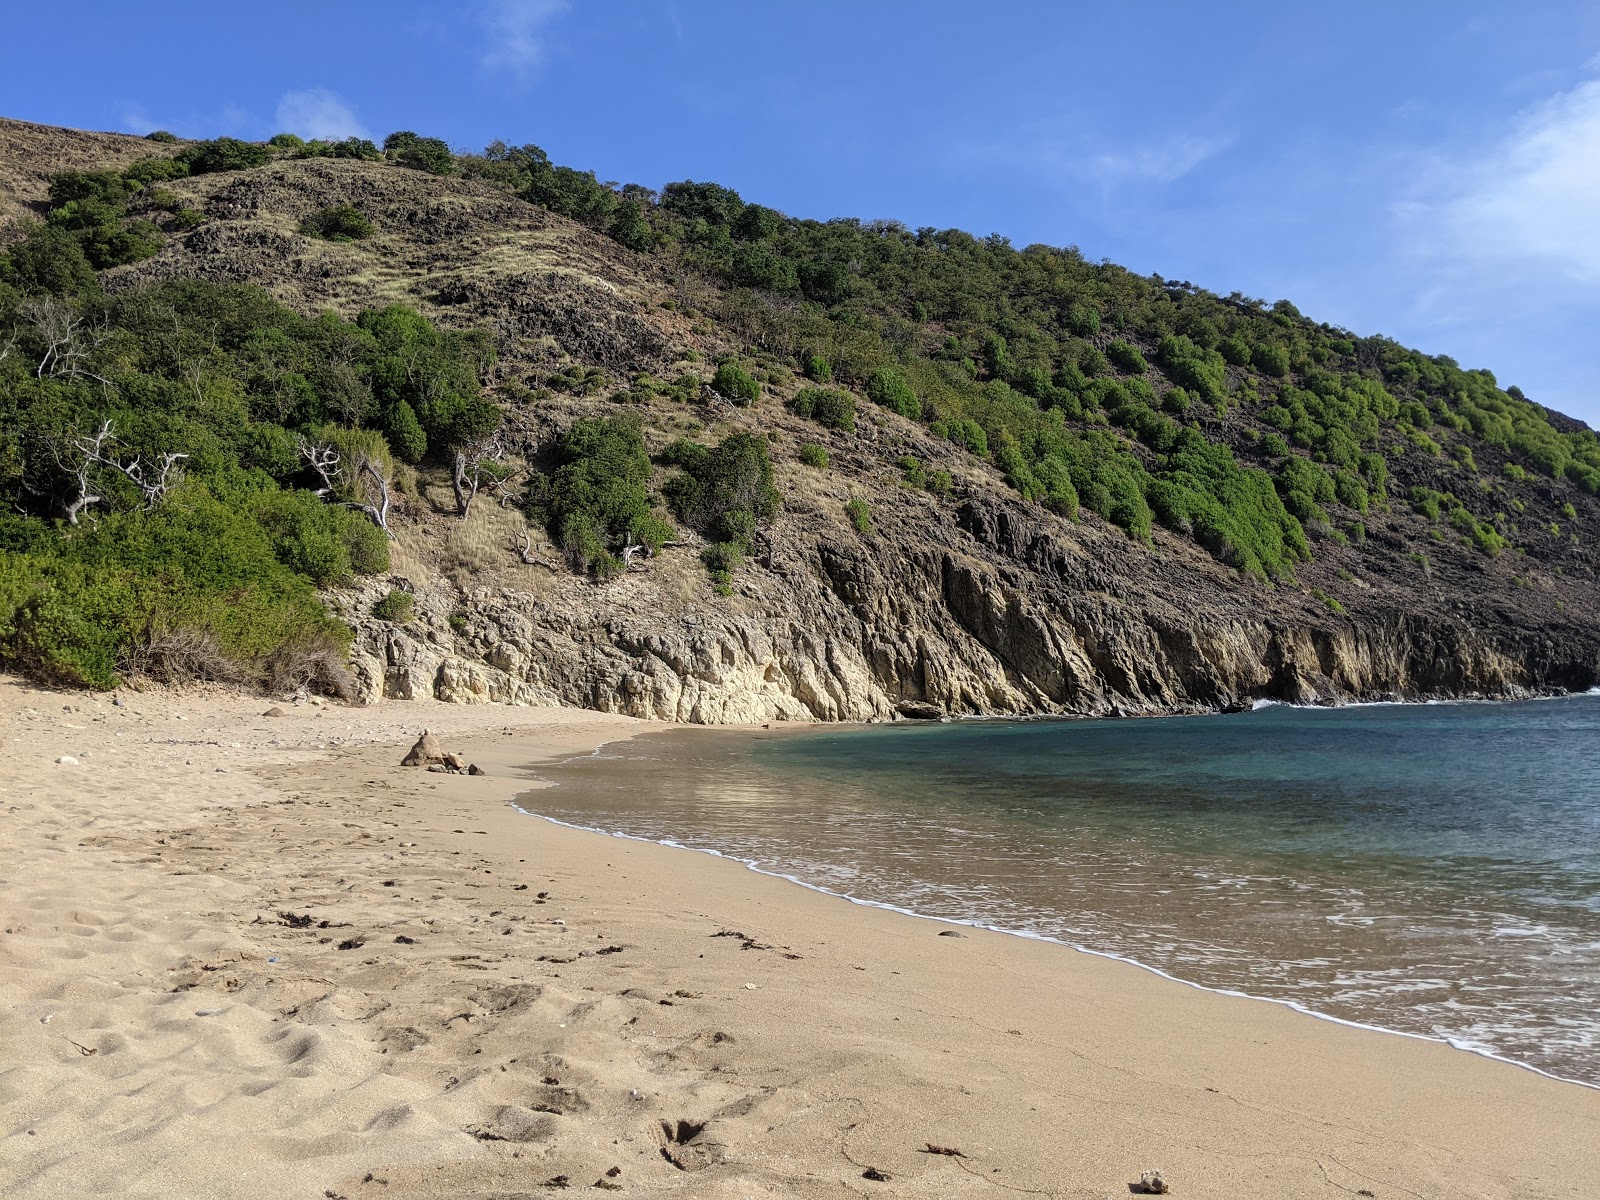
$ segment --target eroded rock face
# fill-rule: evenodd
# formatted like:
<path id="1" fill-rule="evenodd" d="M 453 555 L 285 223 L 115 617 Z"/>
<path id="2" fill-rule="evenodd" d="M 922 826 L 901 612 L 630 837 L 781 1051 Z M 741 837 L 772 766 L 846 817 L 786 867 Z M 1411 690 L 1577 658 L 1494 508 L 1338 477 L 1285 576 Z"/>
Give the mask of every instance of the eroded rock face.
<path id="1" fill-rule="evenodd" d="M 434 699 L 454 703 L 565 704 L 671 722 L 716 723 L 893 719 L 902 715 L 1060 713 L 1108 715 L 1227 710 L 1267 697 L 1301 704 L 1453 696 L 1508 696 L 1592 687 L 1600 677 L 1600 636 L 1567 622 L 1543 626 L 1495 612 L 1477 621 L 1442 602 L 1432 611 L 1377 588 L 1370 604 L 1335 614 L 1296 589 L 1244 582 L 1190 547 L 1163 536 L 1152 550 L 1099 523 L 1049 523 L 1005 501 L 978 494 L 959 507 L 955 523 L 907 528 L 890 509 L 875 539 L 844 538 L 819 529 L 804 511 L 785 515 L 776 568 L 745 567 L 736 596 L 683 600 L 681 587 L 667 588 L 666 567 L 601 585 L 564 577 L 540 595 L 505 589 L 419 591 L 419 620 L 401 627 L 360 619 L 353 663 L 365 698 Z M 353 617 L 390 585 L 382 581 L 343 601 Z"/>

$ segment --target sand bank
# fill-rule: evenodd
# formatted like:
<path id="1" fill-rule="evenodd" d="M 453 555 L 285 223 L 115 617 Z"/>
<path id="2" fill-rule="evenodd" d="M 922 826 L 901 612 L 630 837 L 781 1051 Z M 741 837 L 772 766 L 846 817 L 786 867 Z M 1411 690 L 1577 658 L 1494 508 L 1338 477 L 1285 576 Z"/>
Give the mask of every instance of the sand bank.
<path id="1" fill-rule="evenodd" d="M 4 940 L 0 952 L 0 1193 L 8 1197 L 522 1197 L 599 1184 L 628 1193 L 709 1196 L 1125 1196 L 1143 1169 L 1161 1168 L 1178 1197 L 1592 1197 L 1600 1093 L 1430 1043 L 1350 1029 L 1268 1005 L 1213 995 L 1067 949 L 851 905 L 710 857 L 570 830 L 517 813 L 506 802 L 531 785 L 519 767 L 655 727 L 595 713 L 399 704 L 356 710 L 302 706 L 265 719 L 265 704 L 222 695 L 85 697 L 0 685 Z M 441 776 L 395 765 L 422 725 L 490 772 L 480 779 Z"/>

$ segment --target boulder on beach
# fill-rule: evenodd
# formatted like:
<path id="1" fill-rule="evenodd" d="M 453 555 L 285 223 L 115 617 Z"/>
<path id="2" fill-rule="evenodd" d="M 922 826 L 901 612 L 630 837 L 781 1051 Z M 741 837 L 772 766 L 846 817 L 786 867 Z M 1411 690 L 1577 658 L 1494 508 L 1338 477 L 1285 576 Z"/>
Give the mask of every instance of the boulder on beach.
<path id="1" fill-rule="evenodd" d="M 401 766 L 423 766 L 443 762 L 446 756 L 439 742 L 430 732 L 425 729 L 410 751 L 402 760 Z"/>

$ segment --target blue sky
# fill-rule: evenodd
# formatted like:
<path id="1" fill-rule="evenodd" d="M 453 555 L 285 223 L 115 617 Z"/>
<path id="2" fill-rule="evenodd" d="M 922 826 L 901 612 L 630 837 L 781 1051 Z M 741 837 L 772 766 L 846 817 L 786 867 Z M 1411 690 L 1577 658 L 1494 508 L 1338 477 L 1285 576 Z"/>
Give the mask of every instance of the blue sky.
<path id="1" fill-rule="evenodd" d="M 325 0 L 315 4 L 84 3 L 54 6 L 0 0 L 10 44 L 57 49 L 10 57 L 0 83 L 0 114 L 84 128 L 261 138 L 285 128 L 311 136 L 413 129 L 474 150 L 493 139 L 541 144 L 554 159 L 618 181 L 714 180 L 795 215 L 880 217 L 1059 245 L 1221 291 L 1293 300 L 1309 315 L 1488 368 L 1542 402 L 1600 425 L 1600 6 L 1590 2 L 1243 3 L 970 3 L 483 0 L 458 4 Z"/>

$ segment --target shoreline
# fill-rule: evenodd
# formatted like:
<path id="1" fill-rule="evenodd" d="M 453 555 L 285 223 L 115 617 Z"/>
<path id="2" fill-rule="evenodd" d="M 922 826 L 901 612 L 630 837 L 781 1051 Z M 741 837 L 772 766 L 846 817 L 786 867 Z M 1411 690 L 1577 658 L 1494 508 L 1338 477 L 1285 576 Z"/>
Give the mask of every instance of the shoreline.
<path id="1" fill-rule="evenodd" d="M 540 776 L 542 786 L 513 798 L 511 806 L 523 814 L 567 829 L 705 855 L 742 866 L 749 871 L 860 907 L 877 909 L 944 925 L 976 929 L 1058 947 L 1137 968 L 1164 980 L 1211 994 L 1278 1006 L 1311 1018 L 1354 1029 L 1431 1043 L 1523 1070 L 1554 1081 L 1600 1092 L 1600 1082 L 1579 1078 L 1497 1050 L 1493 1046 L 1464 1037 L 1407 1029 L 1322 1010 L 1305 1001 L 1260 994 L 1237 987 L 1202 982 L 1126 953 L 1105 949 L 1032 929 L 988 922 L 981 917 L 938 915 L 891 901 L 864 897 L 803 878 L 776 861 L 746 857 L 737 851 L 683 842 L 673 837 L 656 837 L 555 816 L 539 811 L 535 800 L 540 791 L 561 786 L 561 780 Z M 568 759 L 528 764 L 531 771 L 558 769 L 586 759 L 612 757 L 601 753 L 607 746 L 638 739 L 667 738 L 689 729 L 729 734 L 754 733 L 764 737 L 820 735 L 830 730 L 875 728 L 871 722 L 834 722 L 789 727 L 737 726 L 702 727 L 673 725 L 645 730 Z M 1334 706 L 1289 704 L 1276 701 L 1257 701 L 1252 712 L 1277 707 L 1311 712 L 1348 708 L 1429 707 L 1464 705 L 1515 704 L 1600 697 L 1600 687 L 1584 691 L 1527 697 L 1517 700 L 1484 700 L 1372 701 Z M 1032 717 L 955 717 L 942 722 L 900 721 L 908 730 L 938 724 L 1030 724 L 1131 719 L 1135 718 L 1038 716 Z M 1217 716 L 1242 715 L 1220 712 L 1179 716 Z"/>
<path id="2" fill-rule="evenodd" d="M 750 860 L 712 848 L 691 846 L 668 839 L 656 839 L 566 821 L 527 809 L 514 800 L 510 806 L 525 816 L 569 830 L 707 856 L 740 866 L 758 875 L 778 880 L 817 894 L 863 908 L 877 909 L 920 921 L 981 931 L 1049 945 L 1138 969 L 1166 981 L 1212 995 L 1279 1006 L 1307 1017 L 1352 1029 L 1430 1043 L 1526 1071 L 1555 1082 L 1600 1092 L 1600 1084 L 1565 1076 L 1524 1061 L 1438 1035 L 1423 1034 L 1335 1016 L 1294 1001 L 1259 995 L 1235 989 L 1216 987 L 1189 980 L 1137 959 L 1043 934 L 959 918 L 941 917 L 886 902 L 867 899 L 832 890 Z"/>
<path id="3" fill-rule="evenodd" d="M 10 819 L 0 1024 L 13 1064 L 0 1072 L 5 1194 L 39 1198 L 69 1191 L 224 1196 L 484 1196 L 611 1180 L 635 1195 L 958 1196 L 1004 1188 L 1099 1198 L 1159 1166 L 1180 1196 L 1393 1194 L 1580 1197 L 1600 1120 L 1596 1092 L 1422 1038 L 1374 1038 L 1369 1031 L 1175 982 L 1094 953 L 1061 955 L 1059 945 L 849 901 L 718 857 L 526 819 L 530 768 L 662 726 L 586 712 L 396 704 L 257 717 L 265 703 L 217 696 L 126 696 L 139 721 L 101 699 L 0 684 L 8 756 L 0 767 Z M 489 771 L 488 779 L 435 775 L 394 765 L 424 724 Z M 962 1157 L 928 1154 L 924 1142 L 961 1149 Z"/>

